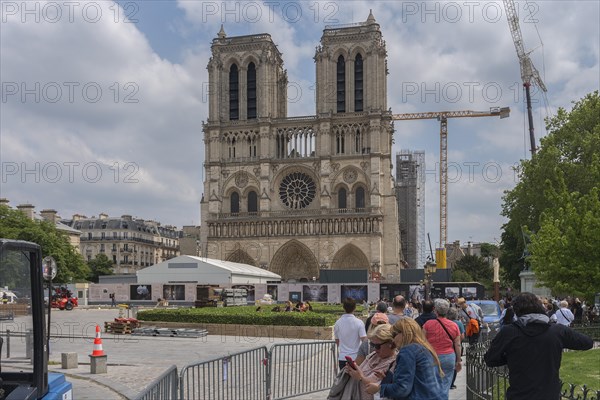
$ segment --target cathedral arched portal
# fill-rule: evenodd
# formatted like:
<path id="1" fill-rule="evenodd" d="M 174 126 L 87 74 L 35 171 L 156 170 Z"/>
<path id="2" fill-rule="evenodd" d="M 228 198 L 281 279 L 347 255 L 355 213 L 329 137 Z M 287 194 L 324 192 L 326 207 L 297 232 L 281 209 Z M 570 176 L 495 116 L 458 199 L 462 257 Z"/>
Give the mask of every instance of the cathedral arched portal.
<path id="1" fill-rule="evenodd" d="M 338 251 L 335 255 L 332 262 L 331 267 L 333 269 L 369 269 L 369 263 L 368 259 L 365 255 L 359 248 L 352 244 L 347 244 Z"/>
<path id="2" fill-rule="evenodd" d="M 256 261 L 245 251 L 241 249 L 238 249 L 229 255 L 226 260 L 227 261 L 246 264 L 251 265 L 256 267 L 257 265 Z"/>
<path id="3" fill-rule="evenodd" d="M 275 273 L 281 276 L 283 281 L 292 279 L 298 281 L 311 281 L 313 277 L 319 278 L 319 269 L 317 260 L 308 247 L 296 240 L 290 240 L 278 250 L 271 261 L 270 270 Z"/>

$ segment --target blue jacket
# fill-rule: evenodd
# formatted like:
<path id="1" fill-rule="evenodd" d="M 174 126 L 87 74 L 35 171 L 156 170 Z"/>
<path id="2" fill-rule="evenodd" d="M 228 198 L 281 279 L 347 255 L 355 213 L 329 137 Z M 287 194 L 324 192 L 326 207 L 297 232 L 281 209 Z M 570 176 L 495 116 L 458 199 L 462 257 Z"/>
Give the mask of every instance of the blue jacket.
<path id="1" fill-rule="evenodd" d="M 447 400 L 447 394 L 443 394 L 441 379 L 439 369 L 435 363 L 433 357 L 427 349 L 421 345 L 414 343 L 401 348 L 397 357 L 396 366 L 393 377 L 393 382 L 389 384 L 381 384 L 380 396 L 397 400 Z"/>

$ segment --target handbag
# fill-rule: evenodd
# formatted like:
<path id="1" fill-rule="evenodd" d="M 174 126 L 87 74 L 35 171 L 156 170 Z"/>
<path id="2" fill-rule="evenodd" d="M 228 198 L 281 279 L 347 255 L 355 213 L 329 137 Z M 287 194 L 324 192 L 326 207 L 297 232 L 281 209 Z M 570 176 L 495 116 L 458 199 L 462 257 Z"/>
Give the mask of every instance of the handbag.
<path id="1" fill-rule="evenodd" d="M 336 377 L 327 397 L 328 400 L 353 400 L 361 398 L 360 387 L 360 383 L 358 380 L 352 379 L 342 368 Z"/>

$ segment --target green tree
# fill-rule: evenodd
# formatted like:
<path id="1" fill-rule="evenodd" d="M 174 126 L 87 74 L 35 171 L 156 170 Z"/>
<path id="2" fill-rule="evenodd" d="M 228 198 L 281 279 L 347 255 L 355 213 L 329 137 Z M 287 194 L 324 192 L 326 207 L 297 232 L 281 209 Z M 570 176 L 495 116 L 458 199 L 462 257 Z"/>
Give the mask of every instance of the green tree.
<path id="1" fill-rule="evenodd" d="M 481 243 L 481 255 L 484 259 L 488 257 L 493 258 L 497 257 L 500 253 L 498 246 L 488 243 Z"/>
<path id="2" fill-rule="evenodd" d="M 0 237 L 8 239 L 24 240 L 39 244 L 42 249 L 42 257 L 50 255 L 56 260 L 58 271 L 54 282 L 61 283 L 66 283 L 77 280 L 85 280 L 89 274 L 89 269 L 81 256 L 70 243 L 66 234 L 57 230 L 55 225 L 46 221 L 39 221 L 30 219 L 18 210 L 14 210 L 5 205 L 0 205 Z"/>
<path id="3" fill-rule="evenodd" d="M 453 282 L 464 281 L 465 277 L 470 277 L 472 281 L 480 282 L 486 286 L 490 286 L 493 276 L 493 271 L 488 261 L 481 257 L 474 255 L 465 255 L 454 264 L 453 269 Z"/>
<path id="4" fill-rule="evenodd" d="M 104 254 L 98 254 L 94 259 L 89 261 L 88 265 L 90 269 L 90 273 L 89 280 L 95 283 L 98 283 L 98 277 L 102 275 L 112 275 L 114 272 L 112 267 L 113 265 L 112 261 Z"/>
<path id="5" fill-rule="evenodd" d="M 532 268 L 541 282 L 547 287 L 551 288 L 555 293 L 572 295 L 585 298 L 590 302 L 600 287 L 600 259 L 598 255 L 600 248 L 599 240 L 600 226 L 600 188 L 595 188 L 585 195 L 575 192 L 570 194 L 564 185 L 559 193 L 554 191 L 548 196 L 555 196 L 561 207 L 546 210 L 542 215 L 541 226 L 537 234 L 533 235 L 530 249 L 532 254 L 530 258 Z"/>
<path id="6" fill-rule="evenodd" d="M 533 159 L 522 161 L 519 168 L 519 181 L 513 189 L 505 193 L 502 213 L 509 221 L 503 226 L 501 255 L 500 262 L 505 272 L 504 278 L 516 287 L 520 286 L 519 274 L 524 268 L 525 240 L 523 230 L 531 233 L 531 244 L 526 248 L 531 255 L 528 260 L 537 276 L 552 289 L 562 291 L 568 288 L 550 277 L 556 271 L 556 261 L 568 261 L 556 252 L 565 253 L 567 240 L 573 246 L 569 254 L 578 256 L 577 261 L 564 264 L 562 268 L 573 271 L 571 275 L 565 271 L 559 276 L 566 282 L 574 281 L 580 275 L 573 270 L 573 266 L 586 264 L 590 268 L 594 266 L 586 261 L 583 253 L 589 251 L 589 245 L 582 241 L 573 240 L 569 235 L 570 229 L 583 234 L 586 228 L 580 224 L 585 224 L 587 219 L 575 218 L 574 212 L 585 212 L 588 218 L 595 218 L 596 212 L 592 199 L 600 184 L 600 98 L 597 91 L 586 96 L 574 105 L 571 112 L 559 108 L 556 116 L 547 121 L 548 136 L 541 139 L 541 148 Z M 600 241 L 596 240 L 595 251 L 589 254 L 598 254 Z M 554 257 L 550 264 L 546 264 L 544 257 Z M 587 280 L 598 272 L 588 272 Z M 559 247 L 551 249 L 552 244 Z"/>
<path id="7" fill-rule="evenodd" d="M 452 275 L 452 281 L 455 282 L 473 282 L 474 280 L 470 274 L 463 270 L 454 270 L 453 268 Z"/>

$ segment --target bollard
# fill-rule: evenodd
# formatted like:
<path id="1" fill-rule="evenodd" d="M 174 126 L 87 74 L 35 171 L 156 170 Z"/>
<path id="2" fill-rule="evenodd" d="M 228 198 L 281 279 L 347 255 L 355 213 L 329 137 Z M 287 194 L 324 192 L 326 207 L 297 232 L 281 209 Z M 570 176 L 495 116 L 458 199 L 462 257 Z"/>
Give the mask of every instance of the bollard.
<path id="1" fill-rule="evenodd" d="M 90 373 L 93 374 L 100 374 L 107 373 L 107 355 L 97 356 L 89 355 L 90 359 Z"/>
<path id="2" fill-rule="evenodd" d="M 8 328 L 6 331 L 6 357 L 7 359 L 10 358 L 10 331 Z"/>
<path id="3" fill-rule="evenodd" d="M 73 352 L 69 352 L 71 353 L 61 353 L 61 365 L 62 369 L 69 369 L 78 368 L 78 354 Z"/>
<path id="4" fill-rule="evenodd" d="M 33 361 L 33 330 L 31 329 L 27 329 L 25 333 L 26 357 L 27 358 L 31 360 L 32 363 Z"/>

